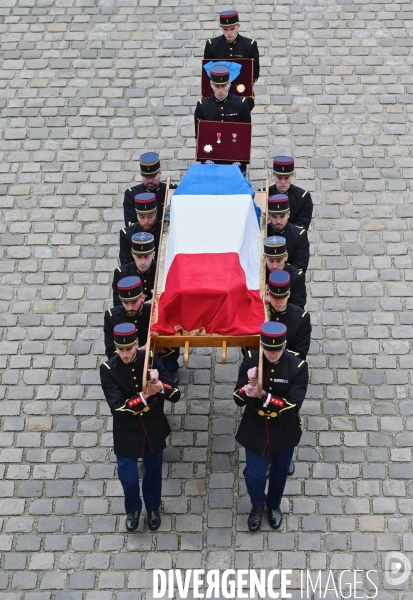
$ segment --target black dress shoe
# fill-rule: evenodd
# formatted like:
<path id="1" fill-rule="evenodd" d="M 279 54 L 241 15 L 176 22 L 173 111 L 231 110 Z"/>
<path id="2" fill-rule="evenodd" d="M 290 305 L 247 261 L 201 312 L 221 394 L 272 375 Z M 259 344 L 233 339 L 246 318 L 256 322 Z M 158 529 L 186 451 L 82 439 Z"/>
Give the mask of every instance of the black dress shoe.
<path id="1" fill-rule="evenodd" d="M 158 510 L 147 510 L 147 516 L 148 528 L 152 531 L 156 531 L 160 526 L 161 522 L 161 518 Z"/>
<path id="2" fill-rule="evenodd" d="M 261 526 L 262 521 L 262 517 L 264 510 L 264 506 L 258 509 L 257 509 L 253 507 L 249 515 L 248 520 L 248 526 L 249 530 L 253 532 L 259 530 Z"/>
<path id="3" fill-rule="evenodd" d="M 294 474 L 295 470 L 295 465 L 293 461 L 294 460 L 292 460 L 289 467 L 288 472 L 288 476 L 290 476 Z"/>
<path id="4" fill-rule="evenodd" d="M 139 524 L 139 520 L 141 512 L 141 510 L 140 510 L 132 512 L 126 515 L 125 525 L 126 529 L 128 532 L 132 532 L 136 530 Z"/>
<path id="5" fill-rule="evenodd" d="M 279 507 L 276 509 L 268 509 L 268 518 L 270 526 L 274 529 L 278 529 L 281 525 L 282 521 L 282 513 Z"/>

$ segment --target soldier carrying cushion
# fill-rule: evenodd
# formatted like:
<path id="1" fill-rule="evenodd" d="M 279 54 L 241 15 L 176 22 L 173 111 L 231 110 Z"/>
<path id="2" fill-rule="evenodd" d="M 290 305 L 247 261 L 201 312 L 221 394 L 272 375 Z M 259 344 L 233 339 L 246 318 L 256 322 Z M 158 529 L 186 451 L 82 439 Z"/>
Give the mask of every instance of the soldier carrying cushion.
<path id="1" fill-rule="evenodd" d="M 207 40 L 204 51 L 204 59 L 224 59 L 249 58 L 254 60 L 254 83 L 258 80 L 260 72 L 259 59 L 259 53 L 256 41 L 239 34 L 240 25 L 238 11 L 232 9 L 220 13 L 219 17 L 220 25 L 223 31 L 223 35 Z M 248 103 L 251 111 L 254 107 L 254 100 L 249 98 Z"/>
<path id="2" fill-rule="evenodd" d="M 210 68 L 210 82 L 213 94 L 207 98 L 198 101 L 194 114 L 195 128 L 195 137 L 198 137 L 198 123 L 200 120 L 229 122 L 238 122 L 251 123 L 251 117 L 250 110 L 245 98 L 241 98 L 229 93 L 230 83 L 230 73 L 228 67 L 217 65 Z M 244 174 L 246 171 L 246 163 L 241 163 L 240 168 Z M 213 162 L 213 158 L 211 154 L 211 162 Z M 228 161 L 231 165 L 234 161 Z M 224 162 L 220 161 L 221 165 Z"/>

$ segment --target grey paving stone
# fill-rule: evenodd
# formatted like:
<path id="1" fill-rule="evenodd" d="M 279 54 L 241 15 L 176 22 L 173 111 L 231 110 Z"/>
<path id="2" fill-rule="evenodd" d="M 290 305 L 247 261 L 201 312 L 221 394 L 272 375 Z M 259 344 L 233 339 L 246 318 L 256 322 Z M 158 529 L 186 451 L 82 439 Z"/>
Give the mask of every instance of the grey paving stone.
<path id="1" fill-rule="evenodd" d="M 231 398 L 241 352 L 228 347 L 226 365 L 221 364 L 221 349 L 200 348 L 193 351 L 179 381 L 186 399 L 171 410 L 172 435 L 165 453 L 163 529 L 153 536 L 142 532 L 128 536 L 123 532 L 122 493 L 116 479 L 108 410 L 100 389 L 97 368 L 102 358 L 102 313 L 110 303 L 110 281 L 115 267 L 124 189 L 138 181 L 138 158 L 145 149 L 160 151 L 164 173 L 178 183 L 194 158 L 192 112 L 199 93 L 199 64 L 205 39 L 218 34 L 216 6 L 199 3 L 110 2 L 56 5 L 43 1 L 2 5 L 2 49 L 0 210 L 1 214 L 0 322 L 4 330 L 0 343 L 0 426 L 2 431 L 0 505 L 2 514 L 1 551 L 15 559 L 14 577 L 0 578 L 4 600 L 137 600 L 150 597 L 149 589 L 134 587 L 161 554 L 168 568 L 269 568 L 276 559 L 280 568 L 377 568 L 383 582 L 383 554 L 399 547 L 408 552 L 411 505 L 410 471 L 412 439 L 411 406 L 412 273 L 411 252 L 411 91 L 410 60 L 412 12 L 407 5 L 345 4 L 339 8 L 322 4 L 274 4 L 265 0 L 239 7 L 244 34 L 258 38 L 263 73 L 256 85 L 252 162 L 247 175 L 257 189 L 271 176 L 271 157 L 279 153 L 295 155 L 297 184 L 313 194 L 314 216 L 309 234 L 312 256 L 306 277 L 313 330 L 309 358 L 312 380 L 303 409 L 304 433 L 297 455 L 296 473 L 286 487 L 285 531 L 273 532 L 264 524 L 261 548 L 236 549 L 236 535 L 252 546 L 261 542 L 247 532 L 246 519 L 250 506 L 242 475 L 242 455 L 232 440 L 240 415 Z M 55 568 L 82 573 L 88 557 L 115 554 L 89 590 L 41 589 L 44 579 L 17 560 L 39 540 L 43 552 L 56 554 Z M 230 546 L 221 549 L 209 546 L 208 533 L 235 526 Z M 123 567 L 117 558 L 151 552 L 150 561 Z M 283 536 L 294 536 L 291 547 L 270 547 Z M 342 537 L 348 544 L 335 551 Z M 386 588 L 386 600 L 397 596 Z M 167 547 L 176 538 L 177 550 Z M 135 86 L 136 67 L 141 77 Z"/>

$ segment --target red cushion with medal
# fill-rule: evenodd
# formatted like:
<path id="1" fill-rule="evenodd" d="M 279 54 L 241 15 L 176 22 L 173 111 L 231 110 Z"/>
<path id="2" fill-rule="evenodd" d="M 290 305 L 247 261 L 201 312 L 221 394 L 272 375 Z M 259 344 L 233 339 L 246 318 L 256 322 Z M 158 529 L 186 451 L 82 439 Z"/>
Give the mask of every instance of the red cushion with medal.
<path id="1" fill-rule="evenodd" d="M 237 96 L 249 98 L 254 98 L 253 85 L 254 81 L 253 77 L 254 71 L 254 60 L 250 58 L 222 58 L 218 59 L 202 59 L 201 96 L 203 98 L 211 96 L 211 91 L 210 80 L 207 73 L 203 67 L 206 64 L 213 61 L 216 62 L 235 62 L 242 65 L 240 73 L 231 83 L 230 93 Z"/>
<path id="2" fill-rule="evenodd" d="M 217 121 L 199 121 L 198 128 L 198 134 L 196 150 L 196 160 L 210 160 L 215 163 L 250 162 L 252 127 L 251 123 L 245 123 Z"/>

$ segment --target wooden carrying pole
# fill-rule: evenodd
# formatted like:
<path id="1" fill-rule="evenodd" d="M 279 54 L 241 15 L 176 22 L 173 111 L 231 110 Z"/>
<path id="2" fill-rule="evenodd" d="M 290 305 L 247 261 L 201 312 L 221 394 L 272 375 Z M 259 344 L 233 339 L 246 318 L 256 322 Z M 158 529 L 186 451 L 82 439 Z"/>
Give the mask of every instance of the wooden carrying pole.
<path id="1" fill-rule="evenodd" d="M 159 258 L 162 240 L 164 225 L 164 220 L 167 207 L 169 203 L 168 198 L 171 179 L 172 178 L 168 177 L 166 185 L 165 198 L 163 210 L 161 231 L 159 241 L 158 251 L 157 258 L 157 264 L 155 273 L 153 293 L 153 298 L 152 302 L 158 299 L 155 296 L 157 288 L 157 284 L 160 261 Z M 151 320 L 149 325 L 144 365 L 142 383 L 142 390 L 146 393 L 147 389 L 148 373 L 150 361 L 152 354 L 151 352 L 152 340 L 150 333 L 151 333 Z"/>

